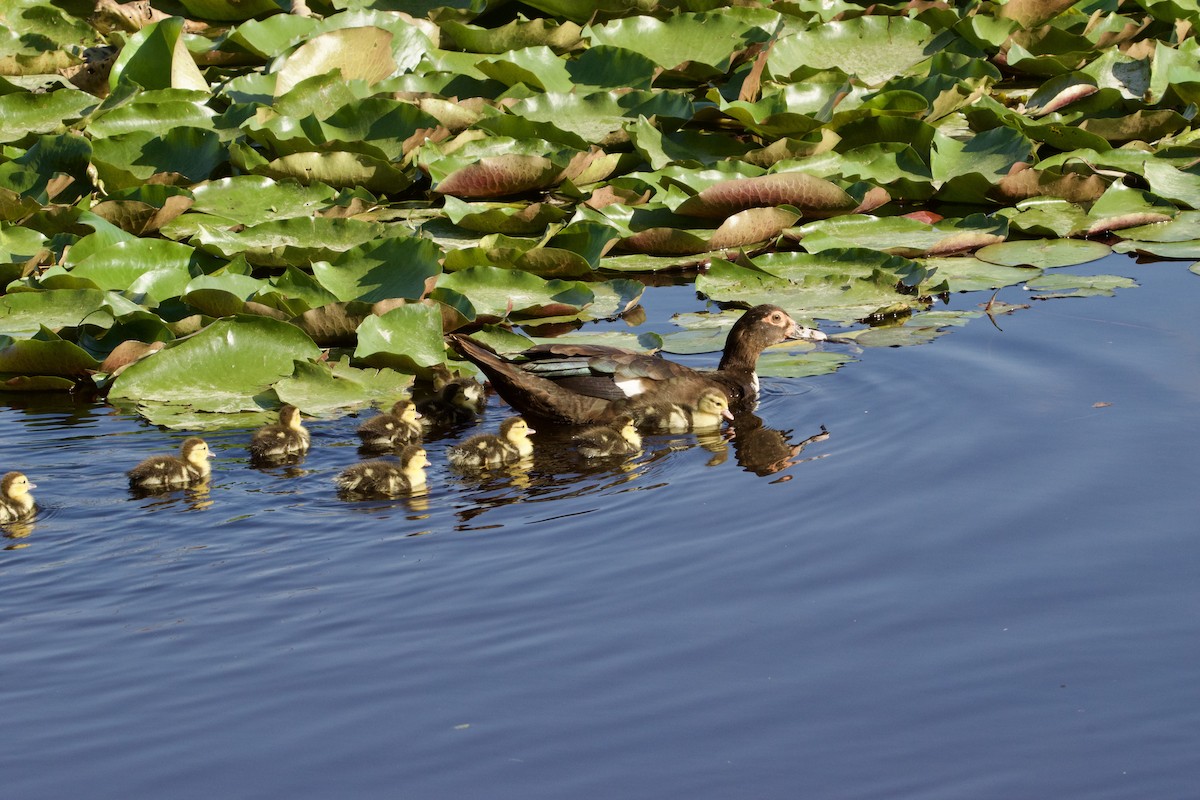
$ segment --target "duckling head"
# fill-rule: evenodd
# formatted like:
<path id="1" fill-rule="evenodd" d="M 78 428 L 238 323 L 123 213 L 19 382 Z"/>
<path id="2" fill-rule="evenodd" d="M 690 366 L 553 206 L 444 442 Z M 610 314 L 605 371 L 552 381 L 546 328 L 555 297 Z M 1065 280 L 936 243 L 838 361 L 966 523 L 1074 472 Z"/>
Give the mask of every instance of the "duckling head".
<path id="1" fill-rule="evenodd" d="M 530 428 L 528 424 L 523 418 L 518 416 L 507 419 L 500 425 L 500 436 L 505 439 L 511 442 L 518 443 L 528 439 L 529 435 L 536 432 L 534 429 Z"/>
<path id="2" fill-rule="evenodd" d="M 208 460 L 213 457 L 209 447 L 203 439 L 196 437 L 190 437 L 182 443 L 181 450 L 182 459 L 205 472 L 209 469 Z"/>
<path id="3" fill-rule="evenodd" d="M 406 446 L 399 452 L 399 459 L 402 467 L 405 472 L 415 472 L 420 471 L 429 466 L 431 463 L 427 456 L 427 452 L 423 446 L 418 444 Z"/>
<path id="4" fill-rule="evenodd" d="M 720 419 L 733 420 L 733 415 L 730 411 L 728 399 L 724 393 L 715 389 L 707 389 L 697 398 L 696 409 L 697 413 L 716 419 L 713 424 L 720 426 Z"/>
<path id="5" fill-rule="evenodd" d="M 446 389 L 449 394 L 448 400 L 453 405 L 472 412 L 477 412 L 483 399 L 483 387 L 475 381 L 465 381 L 447 385 Z"/>
<path id="6" fill-rule="evenodd" d="M 281 424 L 286 427 L 296 430 L 300 430 L 303 428 L 301 414 L 300 410 L 293 405 L 287 404 L 280 408 L 279 413 L 279 419 Z"/>
<path id="7" fill-rule="evenodd" d="M 19 500 L 29 495 L 31 489 L 36 488 L 36 484 L 30 482 L 24 474 L 13 470 L 0 478 L 0 493 L 6 498 L 12 500 Z"/>
<path id="8" fill-rule="evenodd" d="M 391 411 L 392 415 L 406 422 L 414 422 L 422 417 L 418 411 L 414 403 L 408 400 L 401 400 L 394 403 Z"/>

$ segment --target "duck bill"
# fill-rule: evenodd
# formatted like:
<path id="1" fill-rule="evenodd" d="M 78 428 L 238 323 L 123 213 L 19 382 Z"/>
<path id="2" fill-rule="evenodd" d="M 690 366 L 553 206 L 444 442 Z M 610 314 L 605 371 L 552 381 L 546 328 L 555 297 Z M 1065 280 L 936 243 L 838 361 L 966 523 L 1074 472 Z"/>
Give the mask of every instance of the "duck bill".
<path id="1" fill-rule="evenodd" d="M 826 339 L 827 335 L 816 329 L 801 326 L 793 321 L 787 332 L 787 338 L 792 339 L 801 339 L 815 341 L 821 341 Z"/>
<path id="2" fill-rule="evenodd" d="M 726 409 L 721 412 L 721 417 L 731 422 L 734 421 L 735 418 L 733 414 L 729 409 Z"/>

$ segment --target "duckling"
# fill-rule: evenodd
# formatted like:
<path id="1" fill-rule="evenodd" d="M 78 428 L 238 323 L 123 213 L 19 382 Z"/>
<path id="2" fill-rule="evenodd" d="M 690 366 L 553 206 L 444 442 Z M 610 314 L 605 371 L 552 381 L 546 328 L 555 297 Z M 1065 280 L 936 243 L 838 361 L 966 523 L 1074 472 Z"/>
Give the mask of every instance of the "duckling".
<path id="1" fill-rule="evenodd" d="M 213 456 L 206 442 L 202 438 L 190 437 L 183 442 L 181 448 L 181 457 L 169 456 L 156 456 L 146 459 L 127 473 L 131 488 L 144 490 L 175 489 L 206 481 L 211 473 L 211 467 L 208 461 Z"/>
<path id="2" fill-rule="evenodd" d="M 36 488 L 36 484 L 30 482 L 24 474 L 15 470 L 4 475 L 0 482 L 0 523 L 9 523 L 31 518 L 36 512 L 36 506 L 30 490 Z"/>
<path id="3" fill-rule="evenodd" d="M 419 421 L 421 415 L 414 404 L 408 400 L 399 400 L 392 407 L 390 413 L 381 414 L 368 420 L 358 428 L 357 434 L 365 447 L 378 450 L 390 450 L 410 444 L 419 443 L 423 434 Z"/>
<path id="4" fill-rule="evenodd" d="M 692 403 L 683 404 L 664 401 L 648 402 L 630 401 L 624 408 L 625 412 L 632 416 L 638 426 L 644 429 L 676 433 L 719 429 L 723 419 L 732 420 L 733 416 L 729 409 L 729 401 L 722 391 L 714 389 L 704 389 Z"/>
<path id="5" fill-rule="evenodd" d="M 393 497 L 423 489 L 426 485 L 425 469 L 430 463 L 423 445 L 415 444 L 404 447 L 399 454 L 399 464 L 380 460 L 361 462 L 345 469 L 335 477 L 334 482 L 344 494 L 383 497 Z"/>
<path id="6" fill-rule="evenodd" d="M 310 433 L 303 427 L 300 411 L 295 406 L 288 404 L 281 407 L 279 411 L 279 423 L 266 425 L 255 433 L 249 446 L 252 460 L 259 461 L 281 460 L 294 456 L 302 456 L 308 451 L 310 444 Z"/>
<path id="7" fill-rule="evenodd" d="M 589 427 L 572 438 L 579 452 L 586 458 L 598 458 L 636 453 L 641 449 L 642 441 L 631 415 L 619 415 L 607 425 Z"/>
<path id="8" fill-rule="evenodd" d="M 472 378 L 457 378 L 445 383 L 435 395 L 419 402 L 416 407 L 429 425 L 444 427 L 470 422 L 483 412 L 486 402 L 486 398 L 483 386 Z"/>
<path id="9" fill-rule="evenodd" d="M 461 444 L 450 447 L 447 451 L 447 457 L 450 464 L 455 467 L 466 470 L 478 469 L 515 463 L 532 454 L 533 444 L 528 437 L 537 431 L 530 428 L 525 420 L 520 416 L 507 419 L 500 426 L 499 435 L 489 434 L 480 434 L 472 437 Z"/>

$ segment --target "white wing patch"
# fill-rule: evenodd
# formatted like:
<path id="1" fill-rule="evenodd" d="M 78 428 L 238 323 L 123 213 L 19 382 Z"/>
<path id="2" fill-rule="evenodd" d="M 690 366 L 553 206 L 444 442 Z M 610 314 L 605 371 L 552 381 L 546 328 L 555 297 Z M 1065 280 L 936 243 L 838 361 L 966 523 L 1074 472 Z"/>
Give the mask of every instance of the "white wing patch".
<path id="1" fill-rule="evenodd" d="M 619 380 L 614 383 L 622 392 L 627 397 L 634 397 L 647 391 L 642 378 L 632 378 L 631 379 Z"/>

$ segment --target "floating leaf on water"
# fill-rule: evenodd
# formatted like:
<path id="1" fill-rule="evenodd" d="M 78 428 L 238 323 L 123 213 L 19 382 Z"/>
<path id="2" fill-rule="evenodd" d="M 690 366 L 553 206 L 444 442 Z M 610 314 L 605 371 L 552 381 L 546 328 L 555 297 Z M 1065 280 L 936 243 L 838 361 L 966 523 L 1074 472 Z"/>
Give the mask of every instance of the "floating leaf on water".
<path id="1" fill-rule="evenodd" d="M 180 404 L 199 411 L 226 412 L 253 410 L 259 406 L 252 399 L 279 379 L 293 374 L 293 361 L 314 359 L 320 355 L 319 349 L 300 329 L 287 323 L 262 317 L 236 317 L 219 320 L 191 337 L 174 343 L 152 356 L 132 365 L 113 382 L 109 397 L 115 400 Z"/>
<path id="2" fill-rule="evenodd" d="M 1108 246 L 1098 242 L 1068 239 L 1043 239 L 1039 240 L 1019 240 L 990 245 L 979 250 L 974 254 L 978 259 L 994 264 L 1010 266 L 1031 266 L 1045 269 L 1083 264 L 1104 257 L 1112 252 Z"/>

